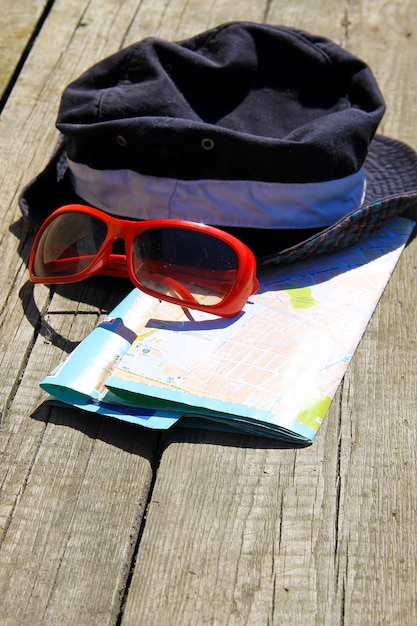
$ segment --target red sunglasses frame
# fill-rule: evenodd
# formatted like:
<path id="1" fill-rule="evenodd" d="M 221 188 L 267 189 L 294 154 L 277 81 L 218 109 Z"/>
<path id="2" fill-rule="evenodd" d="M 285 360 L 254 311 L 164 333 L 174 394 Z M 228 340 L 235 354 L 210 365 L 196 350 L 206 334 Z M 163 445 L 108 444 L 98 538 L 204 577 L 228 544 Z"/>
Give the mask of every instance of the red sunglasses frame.
<path id="1" fill-rule="evenodd" d="M 72 204 L 61 207 L 52 213 L 44 222 L 37 233 L 32 247 L 29 264 L 30 279 L 32 283 L 55 284 L 62 284 L 78 282 L 91 277 L 96 274 L 130 279 L 133 284 L 146 294 L 186 308 L 199 310 L 223 317 L 232 317 L 240 313 L 250 296 L 256 292 L 259 287 L 259 283 L 256 277 L 256 260 L 251 250 L 234 236 L 215 227 L 183 220 L 165 219 L 138 221 L 132 221 L 116 217 L 89 206 Z M 134 239 L 139 233 L 156 228 L 178 228 L 207 234 L 222 241 L 233 249 L 238 259 L 238 265 L 233 285 L 222 301 L 211 305 L 206 305 L 163 294 L 142 284 L 133 271 L 132 252 Z M 34 269 L 39 243 L 45 231 L 52 222 L 61 215 L 69 213 L 89 215 L 105 223 L 107 227 L 107 234 L 93 261 L 83 270 L 71 276 L 37 276 Z M 112 254 L 114 242 L 121 238 L 125 244 L 125 254 Z"/>

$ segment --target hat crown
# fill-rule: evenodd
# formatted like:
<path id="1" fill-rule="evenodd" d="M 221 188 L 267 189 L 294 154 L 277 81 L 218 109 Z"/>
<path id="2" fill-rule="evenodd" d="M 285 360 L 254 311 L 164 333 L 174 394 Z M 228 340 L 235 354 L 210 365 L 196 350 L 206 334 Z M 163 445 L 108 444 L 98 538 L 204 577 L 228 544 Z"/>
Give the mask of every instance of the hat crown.
<path id="1" fill-rule="evenodd" d="M 128 167 L 140 173 L 184 179 L 261 180 L 272 182 L 316 182 L 348 176 L 359 170 L 365 159 L 368 147 L 384 111 L 384 102 L 371 71 L 366 64 L 332 42 L 292 28 L 235 21 L 180 42 L 169 42 L 154 38 L 148 38 L 121 51 L 97 64 L 68 86 L 63 95 L 57 125 L 67 138 L 68 157 L 77 162 L 88 162 L 100 169 Z"/>

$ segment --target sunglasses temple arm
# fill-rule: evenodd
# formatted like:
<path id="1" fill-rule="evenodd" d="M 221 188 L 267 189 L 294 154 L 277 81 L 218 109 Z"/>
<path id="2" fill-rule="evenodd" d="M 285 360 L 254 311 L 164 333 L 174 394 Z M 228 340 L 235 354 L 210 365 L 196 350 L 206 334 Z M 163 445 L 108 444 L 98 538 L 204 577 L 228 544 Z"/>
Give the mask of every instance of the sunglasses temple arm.
<path id="1" fill-rule="evenodd" d="M 190 311 L 187 307 L 181 307 L 188 320 L 192 322 L 195 322 L 195 320 Z"/>
<path id="2" fill-rule="evenodd" d="M 195 321 L 187 306 L 187 304 L 192 307 L 194 304 L 198 305 L 199 303 L 189 290 L 180 282 L 171 277 L 166 276 L 159 274 L 158 277 L 158 283 L 163 289 L 154 290 L 154 295 L 163 299 L 164 295 L 169 297 L 171 295 L 184 301 L 184 305 L 180 305 L 184 313 L 189 321 Z M 155 274 L 152 279 L 155 280 Z"/>

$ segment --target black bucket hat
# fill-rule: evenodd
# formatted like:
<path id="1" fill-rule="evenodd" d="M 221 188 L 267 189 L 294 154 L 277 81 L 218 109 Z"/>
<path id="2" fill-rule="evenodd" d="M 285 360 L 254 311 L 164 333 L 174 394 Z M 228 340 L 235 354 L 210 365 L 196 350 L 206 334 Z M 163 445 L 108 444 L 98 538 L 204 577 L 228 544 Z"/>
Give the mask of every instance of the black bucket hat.
<path id="1" fill-rule="evenodd" d="M 49 165 L 23 191 L 19 200 L 22 212 L 36 228 L 57 207 L 73 202 L 88 204 L 123 218 L 142 219 L 175 218 L 207 223 L 230 231 L 253 248 L 260 264 L 297 260 L 350 245 L 417 202 L 417 155 L 407 144 L 374 134 L 385 110 L 384 100 L 368 65 L 328 39 L 288 27 L 234 21 L 180 42 L 168 42 L 152 37 L 141 41 L 97 63 L 67 87 L 63 93 L 56 126 L 62 135 Z"/>

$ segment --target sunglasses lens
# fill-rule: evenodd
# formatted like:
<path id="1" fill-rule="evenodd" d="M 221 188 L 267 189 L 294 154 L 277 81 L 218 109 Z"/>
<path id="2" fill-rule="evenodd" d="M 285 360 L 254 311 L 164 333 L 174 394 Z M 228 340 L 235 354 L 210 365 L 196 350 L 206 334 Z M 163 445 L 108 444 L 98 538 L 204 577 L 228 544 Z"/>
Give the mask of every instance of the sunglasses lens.
<path id="1" fill-rule="evenodd" d="M 137 236 L 134 243 L 132 253 L 133 268 L 136 276 L 142 285 L 163 296 L 171 296 L 190 304 L 194 302 L 210 306 L 223 301 L 233 287 L 237 271 L 238 263 L 237 255 L 231 246 L 215 236 L 202 232 L 174 227 L 150 228 Z"/>
<path id="2" fill-rule="evenodd" d="M 33 265 L 33 272 L 38 278 L 47 277 L 62 277 L 75 275 L 87 269 L 94 260 L 104 241 L 107 233 L 107 227 L 105 223 L 98 219 L 87 214 L 69 212 L 57 216 L 44 230 L 39 240 Z"/>

